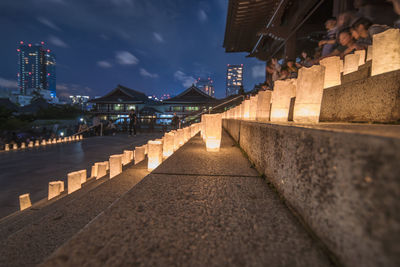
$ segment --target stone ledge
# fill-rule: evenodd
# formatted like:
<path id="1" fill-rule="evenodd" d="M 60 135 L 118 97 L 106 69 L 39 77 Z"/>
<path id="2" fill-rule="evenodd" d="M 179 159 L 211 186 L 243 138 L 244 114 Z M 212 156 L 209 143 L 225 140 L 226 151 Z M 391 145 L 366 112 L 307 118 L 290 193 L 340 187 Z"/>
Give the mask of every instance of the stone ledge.
<path id="1" fill-rule="evenodd" d="M 353 124 L 352 131 L 313 128 L 309 126 L 284 125 L 232 120 L 224 120 L 223 124 L 226 130 L 239 141 L 241 147 L 257 167 L 276 188 L 286 201 L 303 219 L 345 266 L 400 266 L 399 228 L 400 224 L 400 204 L 398 200 L 400 196 L 400 138 L 374 135 L 374 131 L 357 133 Z"/>

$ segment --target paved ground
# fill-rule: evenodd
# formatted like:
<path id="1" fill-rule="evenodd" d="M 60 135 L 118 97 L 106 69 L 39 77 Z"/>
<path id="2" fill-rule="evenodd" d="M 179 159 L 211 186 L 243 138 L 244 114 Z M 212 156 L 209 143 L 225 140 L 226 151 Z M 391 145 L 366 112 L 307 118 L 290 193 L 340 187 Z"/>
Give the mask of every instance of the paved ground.
<path id="1" fill-rule="evenodd" d="M 200 137 L 194 138 L 106 210 L 52 255 L 42 266 L 308 266 L 332 266 L 330 260 L 289 211 L 276 194 L 257 173 L 228 136 L 224 133 L 221 151 L 217 153 L 207 153 Z"/>
<path id="2" fill-rule="evenodd" d="M 129 137 L 125 135 L 108 136 L 87 138 L 80 142 L 76 142 L 63 144 L 57 144 L 48 146 L 17 151 L 1 152 L 0 155 L 0 218 L 18 210 L 19 206 L 18 196 L 25 193 L 30 193 L 32 203 L 47 197 L 48 182 L 54 180 L 62 180 L 66 181 L 67 173 L 73 171 L 83 169 L 87 169 L 89 176 L 91 166 L 95 162 L 108 160 L 109 155 L 121 153 L 125 149 L 134 149 L 135 146 L 143 144 L 149 139 L 158 138 L 161 134 L 157 133 L 155 134 L 140 134 L 134 137 Z"/>

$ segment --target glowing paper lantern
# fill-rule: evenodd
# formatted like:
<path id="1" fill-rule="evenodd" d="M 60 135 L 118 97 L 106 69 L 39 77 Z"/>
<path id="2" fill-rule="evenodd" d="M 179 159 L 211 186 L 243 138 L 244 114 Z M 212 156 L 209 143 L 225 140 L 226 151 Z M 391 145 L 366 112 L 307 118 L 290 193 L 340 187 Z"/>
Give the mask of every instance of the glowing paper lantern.
<path id="1" fill-rule="evenodd" d="M 190 140 L 191 137 L 190 132 L 190 127 L 186 127 L 182 130 L 184 130 L 184 139 L 185 143 Z"/>
<path id="2" fill-rule="evenodd" d="M 364 64 L 365 64 L 366 51 L 364 49 L 362 50 L 358 50 L 353 53 L 359 55 L 359 61 L 358 65 L 360 66 Z"/>
<path id="3" fill-rule="evenodd" d="M 70 172 L 72 173 L 68 173 L 68 194 L 70 194 L 80 189 L 81 187 L 81 174 L 78 172 Z"/>
<path id="4" fill-rule="evenodd" d="M 252 120 L 256 120 L 257 111 L 257 107 L 258 97 L 257 95 L 255 96 L 251 96 L 249 102 L 249 119 Z"/>
<path id="5" fill-rule="evenodd" d="M 68 137 L 64 137 L 63 140 L 63 142 L 68 142 Z"/>
<path id="6" fill-rule="evenodd" d="M 62 142 L 62 138 L 58 138 L 57 143 L 61 143 Z"/>
<path id="7" fill-rule="evenodd" d="M 21 145 L 21 149 L 25 149 L 26 147 L 25 142 L 22 142 Z"/>
<path id="8" fill-rule="evenodd" d="M 35 140 L 35 145 L 37 148 L 40 144 L 39 145 L 39 140 Z"/>
<path id="9" fill-rule="evenodd" d="M 173 154 L 174 150 L 174 133 L 169 132 L 164 135 L 163 146 L 163 155 L 166 159 L 167 158 Z M 191 129 L 194 129 L 194 127 L 191 127 Z"/>
<path id="10" fill-rule="evenodd" d="M 96 162 L 91 168 L 91 176 L 89 177 L 95 177 L 93 178 L 97 177 L 98 169 L 98 165 L 96 165 Z"/>
<path id="11" fill-rule="evenodd" d="M 367 49 L 367 56 L 366 61 L 368 61 L 372 60 L 373 46 L 371 45 L 369 45 Z"/>
<path id="12" fill-rule="evenodd" d="M 109 161 L 104 161 L 103 163 L 107 164 L 106 165 L 106 169 L 107 171 L 111 168 L 109 168 L 110 164 L 109 166 Z"/>
<path id="13" fill-rule="evenodd" d="M 33 141 L 30 141 L 28 145 L 29 148 L 32 148 L 34 145 Z"/>
<path id="14" fill-rule="evenodd" d="M 83 135 L 79 135 L 79 140 L 83 140 Z"/>
<path id="15" fill-rule="evenodd" d="M 194 124 L 193 123 L 190 127 L 190 136 L 193 137 L 196 135 L 196 125 Z"/>
<path id="16" fill-rule="evenodd" d="M 343 73 L 344 75 L 357 71 L 358 69 L 360 59 L 360 55 L 356 54 L 349 54 L 345 56 L 344 62 Z"/>
<path id="17" fill-rule="evenodd" d="M 48 189 L 48 200 L 49 200 L 60 195 L 63 192 L 64 188 L 64 182 L 62 181 L 52 181 L 54 182 L 49 182 Z"/>
<path id="18" fill-rule="evenodd" d="M 20 209 L 21 211 L 26 209 L 32 206 L 31 204 L 30 197 L 29 193 L 25 194 L 19 196 Z"/>
<path id="19" fill-rule="evenodd" d="M 17 150 L 18 148 L 18 144 L 17 143 L 13 143 L 13 150 Z"/>
<path id="20" fill-rule="evenodd" d="M 162 142 L 158 141 L 149 141 L 148 144 L 148 171 L 151 171 L 158 167 L 162 162 L 163 151 L 163 146 Z"/>
<path id="21" fill-rule="evenodd" d="M 260 122 L 268 122 L 270 117 L 270 107 L 271 103 L 272 91 L 268 91 L 270 90 L 266 91 L 259 91 L 258 96 L 257 107 L 257 111 L 256 120 Z"/>
<path id="22" fill-rule="evenodd" d="M 5 144 L 5 151 L 9 151 L 10 149 L 9 144 Z"/>
<path id="23" fill-rule="evenodd" d="M 174 138 L 173 136 L 174 140 L 173 149 L 174 152 L 178 150 L 180 146 L 179 143 L 179 135 L 177 131 L 172 131 L 170 132 L 174 134 Z"/>
<path id="24" fill-rule="evenodd" d="M 82 170 L 78 171 L 79 174 L 81 178 L 81 184 L 85 183 L 87 179 L 87 170 L 85 169 L 86 170 Z"/>
<path id="25" fill-rule="evenodd" d="M 297 81 L 296 95 L 296 99 L 294 109 L 294 121 L 301 123 L 317 123 L 319 119 L 324 83 L 325 67 L 320 65 L 315 65 L 310 68 L 304 68 L 299 69 L 299 73 Z"/>
<path id="26" fill-rule="evenodd" d="M 133 157 L 133 151 L 129 150 L 124 150 L 123 156 L 122 159 L 122 164 L 125 165 L 129 164 L 131 162 L 131 158 Z M 131 155 L 132 153 L 132 156 Z"/>
<path id="27" fill-rule="evenodd" d="M 341 58 L 340 63 L 340 73 L 343 73 L 344 69 L 344 62 Z"/>
<path id="28" fill-rule="evenodd" d="M 324 66 L 325 68 L 324 88 L 327 88 L 339 85 L 341 84 L 341 70 L 340 63 L 341 65 L 340 57 L 338 56 L 331 56 L 333 57 L 328 57 L 321 60 L 320 61 L 320 65 Z"/>
<path id="29" fill-rule="evenodd" d="M 289 79 L 287 80 L 279 80 L 275 81 L 274 90 L 272 93 L 272 98 L 271 111 L 270 120 L 273 122 L 287 122 L 288 120 L 290 106 L 291 98 L 296 97 L 296 87 L 297 79 Z"/>
<path id="30" fill-rule="evenodd" d="M 72 137 L 70 135 L 68 138 L 69 143 L 71 140 L 72 142 Z"/>
<path id="31" fill-rule="evenodd" d="M 206 147 L 207 151 L 214 152 L 218 152 L 220 147 L 222 132 L 222 119 L 221 114 L 206 114 L 206 121 L 205 119 L 206 124 L 206 128 L 205 132 L 206 136 Z"/>
<path id="32" fill-rule="evenodd" d="M 371 74 L 372 76 L 400 69 L 400 29 L 389 29 L 381 33 L 373 35 L 373 42 L 372 63 L 372 67 Z"/>
<path id="33" fill-rule="evenodd" d="M 55 138 L 53 138 L 51 142 L 52 144 L 56 144 L 57 143 L 57 139 Z"/>
<path id="34" fill-rule="evenodd" d="M 141 147 L 135 147 L 134 154 L 134 163 L 137 164 L 145 159 L 145 147 L 143 146 L 139 146 Z"/>
<path id="35" fill-rule="evenodd" d="M 117 154 L 119 155 L 114 155 L 110 156 L 109 161 L 110 175 L 110 179 L 122 173 L 122 159 L 123 155 Z"/>
<path id="36" fill-rule="evenodd" d="M 184 130 L 182 129 L 178 129 L 177 132 L 179 143 L 179 147 L 180 147 L 185 143 L 184 140 Z"/>
<path id="37" fill-rule="evenodd" d="M 47 144 L 52 144 L 52 140 L 50 139 L 48 139 Z"/>
<path id="38" fill-rule="evenodd" d="M 96 179 L 99 179 L 105 176 L 106 176 L 107 172 L 107 166 L 108 162 L 101 162 L 94 164 L 97 165 L 97 172 Z"/>

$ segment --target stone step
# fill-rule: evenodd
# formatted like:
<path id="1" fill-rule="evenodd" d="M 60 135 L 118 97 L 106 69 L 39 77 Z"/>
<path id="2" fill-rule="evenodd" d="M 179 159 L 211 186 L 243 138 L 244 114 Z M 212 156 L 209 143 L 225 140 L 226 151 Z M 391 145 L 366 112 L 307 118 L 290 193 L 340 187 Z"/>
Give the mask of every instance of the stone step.
<path id="1" fill-rule="evenodd" d="M 282 202 L 277 195 L 251 165 L 229 136 L 223 133 L 220 152 L 207 152 L 205 145 L 200 136 L 196 136 L 166 160 L 156 169 L 77 234 L 40 265 L 42 266 L 272 266 L 332 266 L 332 262 L 326 253 L 308 233 Z"/>
<path id="2" fill-rule="evenodd" d="M 289 206 L 294 210 L 317 236 L 321 239 L 344 266 L 400 266 L 399 241 L 400 218 L 399 214 L 400 206 L 400 125 L 393 125 L 330 123 L 307 125 L 288 123 L 277 124 L 235 120 L 223 120 L 224 127 L 240 145 L 257 168 L 276 189 Z"/>
<path id="3" fill-rule="evenodd" d="M 39 203 L 31 209 L 26 212 L 22 212 L 19 216 L 11 216 L 2 221 L 0 228 L 1 237 L 0 244 L 0 266 L 32 266 L 41 262 L 57 248 L 69 239 L 103 211 L 117 199 L 119 198 L 148 174 L 147 167 L 147 159 L 138 164 L 124 167 L 124 171 L 119 175 L 111 179 L 104 177 L 98 180 L 89 181 L 83 188 L 69 195 L 58 197 L 61 199 L 52 200 L 47 203 Z"/>

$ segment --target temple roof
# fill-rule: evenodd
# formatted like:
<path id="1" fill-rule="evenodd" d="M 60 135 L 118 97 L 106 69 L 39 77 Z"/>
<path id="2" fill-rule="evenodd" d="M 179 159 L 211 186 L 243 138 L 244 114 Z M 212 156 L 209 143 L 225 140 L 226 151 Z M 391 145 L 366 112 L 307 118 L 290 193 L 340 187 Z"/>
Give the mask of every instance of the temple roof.
<path id="1" fill-rule="evenodd" d="M 113 90 L 104 96 L 102 97 L 90 100 L 89 102 L 96 103 L 122 103 L 143 104 L 156 104 L 156 102 L 150 99 L 143 93 L 126 87 L 121 85 L 117 85 L 117 87 Z"/>
<path id="2" fill-rule="evenodd" d="M 206 103 L 214 103 L 218 102 L 218 100 L 208 95 L 198 88 L 193 85 L 180 94 L 176 96 L 169 99 L 163 101 L 164 104 L 183 104 L 188 103 L 188 104 L 192 103 L 196 104 L 197 103 L 201 104 Z"/>

